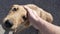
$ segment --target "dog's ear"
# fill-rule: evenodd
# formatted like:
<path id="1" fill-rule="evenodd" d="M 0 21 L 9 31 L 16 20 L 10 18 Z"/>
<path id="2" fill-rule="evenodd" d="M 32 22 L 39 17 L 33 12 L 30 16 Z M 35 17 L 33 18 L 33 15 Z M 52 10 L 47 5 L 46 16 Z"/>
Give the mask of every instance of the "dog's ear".
<path id="1" fill-rule="evenodd" d="M 39 16 L 43 19 L 46 20 L 46 21 L 51 23 L 52 21 L 53 23 L 53 16 L 48 12 L 37 6 L 33 4 L 29 4 L 25 5 L 27 6 L 33 10 L 35 10 L 38 15 Z"/>
<path id="2" fill-rule="evenodd" d="M 53 17 L 50 13 L 46 13 L 46 21 L 47 21 L 51 23 L 53 22 Z"/>
<path id="3" fill-rule="evenodd" d="M 27 6 L 31 9 L 37 11 L 37 9 L 39 13 L 39 7 L 37 5 L 33 4 L 28 4 L 24 6 Z"/>

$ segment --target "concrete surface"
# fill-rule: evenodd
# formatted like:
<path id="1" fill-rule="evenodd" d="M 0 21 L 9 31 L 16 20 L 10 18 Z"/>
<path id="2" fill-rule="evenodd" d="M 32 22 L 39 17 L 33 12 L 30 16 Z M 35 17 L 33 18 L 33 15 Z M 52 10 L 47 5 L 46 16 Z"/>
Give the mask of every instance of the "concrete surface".
<path id="1" fill-rule="evenodd" d="M 38 5 L 40 7 L 49 12 L 53 15 L 54 19 L 53 24 L 58 25 L 60 25 L 59 21 L 60 23 L 60 0 L 0 0 L 0 34 L 9 34 L 7 33 L 12 34 L 12 32 L 8 33 L 10 32 L 3 30 L 3 27 L 2 29 L 1 24 L 4 22 L 2 22 L 4 17 L 7 15 L 11 5 L 16 4 L 32 4 L 30 3 Z M 37 30 L 32 27 L 28 28 L 22 32 L 18 33 L 21 34 L 37 34 Z"/>

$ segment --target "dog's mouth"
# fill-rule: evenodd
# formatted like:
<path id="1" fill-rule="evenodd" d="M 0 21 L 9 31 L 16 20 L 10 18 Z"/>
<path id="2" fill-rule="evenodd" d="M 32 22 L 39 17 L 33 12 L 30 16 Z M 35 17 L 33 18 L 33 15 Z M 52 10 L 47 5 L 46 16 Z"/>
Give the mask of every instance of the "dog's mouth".
<path id="1" fill-rule="evenodd" d="M 14 25 L 10 24 L 7 20 L 6 23 L 3 23 L 2 26 L 4 30 L 9 30 L 14 31 L 16 29 L 20 30 L 20 31 L 24 29 L 25 27 L 26 29 L 25 24 L 27 23 L 27 19 L 25 22 L 19 25 L 17 26 L 19 27 L 14 28 L 16 27 L 13 28 Z"/>
<path id="2" fill-rule="evenodd" d="M 10 28 L 14 27 L 13 26 L 13 25 L 12 21 L 8 20 L 5 21 L 4 20 L 2 26 L 4 30 L 14 30 Z"/>
<path id="3" fill-rule="evenodd" d="M 17 27 L 15 32 L 19 32 L 24 30 L 28 27 L 25 26 L 26 22 L 24 22 L 24 23 L 20 25 Z M 29 28 L 29 25 L 28 26 Z"/>
<path id="4" fill-rule="evenodd" d="M 2 24 L 3 29 L 6 30 L 14 30 L 10 28 L 8 28 L 4 25 L 6 24 Z"/>

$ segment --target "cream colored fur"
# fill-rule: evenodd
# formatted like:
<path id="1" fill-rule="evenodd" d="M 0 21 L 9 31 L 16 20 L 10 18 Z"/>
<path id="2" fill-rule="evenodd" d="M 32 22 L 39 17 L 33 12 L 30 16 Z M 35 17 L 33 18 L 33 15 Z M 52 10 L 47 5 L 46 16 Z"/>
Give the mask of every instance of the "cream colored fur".
<path id="1" fill-rule="evenodd" d="M 53 19 L 52 15 L 51 15 L 52 14 L 33 4 L 27 4 L 27 5 L 13 5 L 10 11 L 9 11 L 9 14 L 7 15 L 7 17 L 5 17 L 4 21 L 6 21 L 6 20 L 12 20 L 14 25 L 10 29 L 12 29 L 14 32 L 16 34 L 17 32 L 19 32 L 19 29 L 21 31 L 27 28 L 30 27 L 30 23 L 29 23 L 28 19 L 25 22 L 24 19 L 21 17 L 24 16 L 27 17 L 26 13 L 27 14 L 27 12 L 26 9 L 25 10 L 23 6 L 28 6 L 30 9 L 35 10 L 38 15 L 39 16 L 43 19 L 49 22 L 52 23 Z M 16 8 L 17 9 L 17 11 L 13 11 L 14 8 Z M 19 26 L 22 25 L 22 28 Z M 25 23 L 24 25 L 21 24 Z M 25 23 L 26 22 L 26 23 Z M 32 24 L 33 25 L 33 24 Z"/>

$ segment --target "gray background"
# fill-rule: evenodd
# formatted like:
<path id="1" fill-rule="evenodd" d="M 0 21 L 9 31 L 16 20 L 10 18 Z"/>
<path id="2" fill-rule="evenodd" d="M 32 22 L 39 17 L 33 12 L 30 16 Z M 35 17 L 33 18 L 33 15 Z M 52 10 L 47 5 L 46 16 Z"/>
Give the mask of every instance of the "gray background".
<path id="1" fill-rule="evenodd" d="M 54 19 L 53 24 L 58 25 L 59 27 L 60 23 L 60 0 L 0 0 L 0 34 L 7 34 L 8 32 L 2 29 L 1 24 L 4 22 L 2 22 L 4 17 L 7 15 L 11 5 L 16 4 L 35 4 L 40 7 L 49 12 L 53 15 Z M 21 34 L 37 34 L 37 30 L 35 29 L 31 26 L 32 27 L 28 28 L 22 32 L 19 33 Z M 10 32 L 10 34 L 11 34 L 11 33 Z"/>

